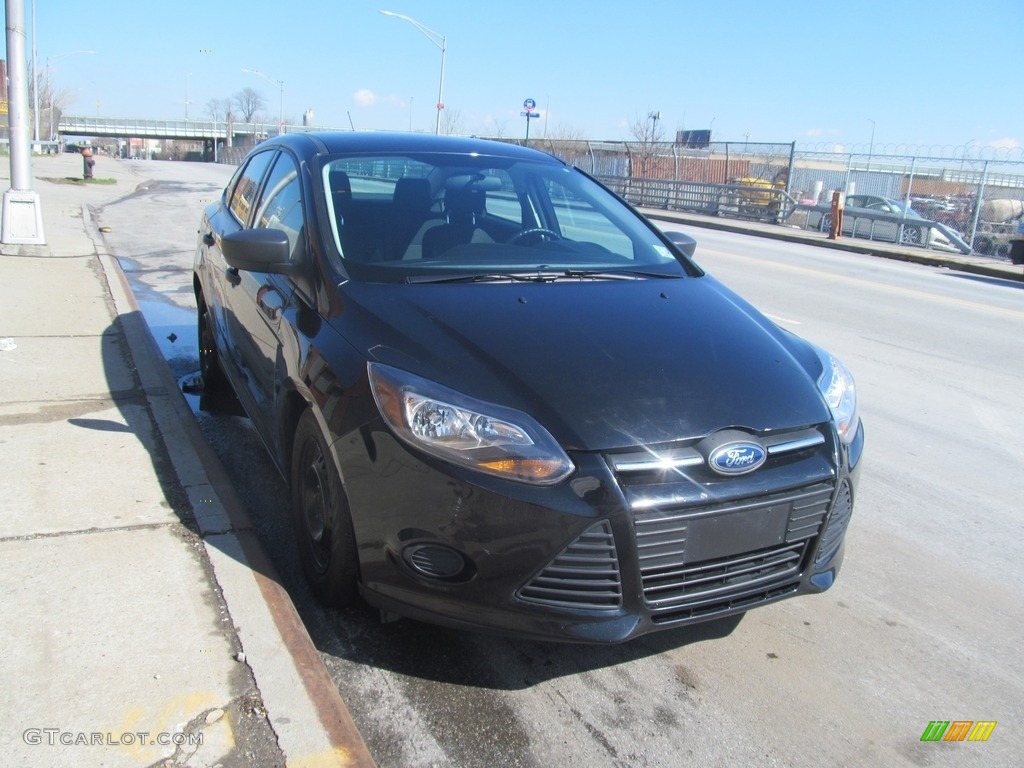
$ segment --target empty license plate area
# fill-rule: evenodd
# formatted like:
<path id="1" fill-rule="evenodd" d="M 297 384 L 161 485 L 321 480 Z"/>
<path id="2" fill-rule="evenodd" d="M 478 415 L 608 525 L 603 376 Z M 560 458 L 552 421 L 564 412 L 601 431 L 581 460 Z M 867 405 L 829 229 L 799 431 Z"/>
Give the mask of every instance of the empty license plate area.
<path id="1" fill-rule="evenodd" d="M 792 506 L 789 500 L 742 509 L 699 516 L 689 519 L 686 552 L 687 563 L 700 562 L 777 546 L 785 541 L 787 527 Z"/>

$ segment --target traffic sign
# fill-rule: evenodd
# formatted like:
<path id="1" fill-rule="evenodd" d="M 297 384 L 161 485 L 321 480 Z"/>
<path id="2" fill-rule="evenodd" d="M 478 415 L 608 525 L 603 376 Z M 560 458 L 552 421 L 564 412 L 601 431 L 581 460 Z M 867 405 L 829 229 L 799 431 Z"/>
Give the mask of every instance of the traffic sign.
<path id="1" fill-rule="evenodd" d="M 524 111 L 520 113 L 520 115 L 529 118 L 539 118 L 541 113 L 537 112 L 530 112 Z"/>
<path id="2" fill-rule="evenodd" d="M 536 108 L 536 104 L 535 100 L 531 98 L 527 98 L 523 103 L 524 109 L 528 112 L 532 112 Z"/>

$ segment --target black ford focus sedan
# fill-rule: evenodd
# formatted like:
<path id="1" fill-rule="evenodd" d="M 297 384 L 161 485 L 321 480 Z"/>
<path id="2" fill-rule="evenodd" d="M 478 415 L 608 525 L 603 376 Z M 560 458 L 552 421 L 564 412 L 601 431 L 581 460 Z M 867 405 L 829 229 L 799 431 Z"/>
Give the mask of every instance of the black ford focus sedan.
<path id="1" fill-rule="evenodd" d="M 864 441 L 851 374 L 835 356 L 781 329 L 692 262 L 695 241 L 680 233 L 663 233 L 590 176 L 546 154 L 500 142 L 409 134 L 336 133 L 286 135 L 257 145 L 201 220 L 194 276 L 204 386 L 236 393 L 291 489 L 293 523 L 304 570 L 319 598 L 340 606 L 358 597 L 391 615 L 539 639 L 601 643 L 622 641 L 653 631 L 740 614 L 753 607 L 831 587 L 841 564 Z"/>

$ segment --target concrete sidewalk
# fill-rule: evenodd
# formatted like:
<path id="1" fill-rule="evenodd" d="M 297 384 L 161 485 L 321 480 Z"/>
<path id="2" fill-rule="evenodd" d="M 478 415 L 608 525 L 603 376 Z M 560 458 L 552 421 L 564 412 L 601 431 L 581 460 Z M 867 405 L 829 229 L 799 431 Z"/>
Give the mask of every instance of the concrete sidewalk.
<path id="1" fill-rule="evenodd" d="M 374 764 L 293 607 L 277 580 L 146 327 L 118 265 L 92 226 L 88 208 L 131 194 L 143 180 L 115 159 L 97 157 L 96 183 L 80 184 L 80 156 L 33 157 L 34 186 L 41 199 L 46 245 L 0 247 L 0 379 L 0 453 L 5 501 L 0 522 L 0 750 L 5 766 L 313 766 Z M 0 185 L 9 188 L 9 162 L 0 159 Z"/>

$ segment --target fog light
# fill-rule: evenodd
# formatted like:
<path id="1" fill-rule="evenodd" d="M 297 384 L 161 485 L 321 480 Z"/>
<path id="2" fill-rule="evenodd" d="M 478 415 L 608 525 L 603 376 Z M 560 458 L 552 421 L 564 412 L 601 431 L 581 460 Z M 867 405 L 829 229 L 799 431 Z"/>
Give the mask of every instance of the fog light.
<path id="1" fill-rule="evenodd" d="M 447 547 L 434 544 L 417 544 L 406 548 L 402 554 L 407 565 L 419 574 L 433 578 L 446 579 L 452 579 L 461 576 L 466 567 L 466 563 L 462 555 L 456 551 Z"/>

